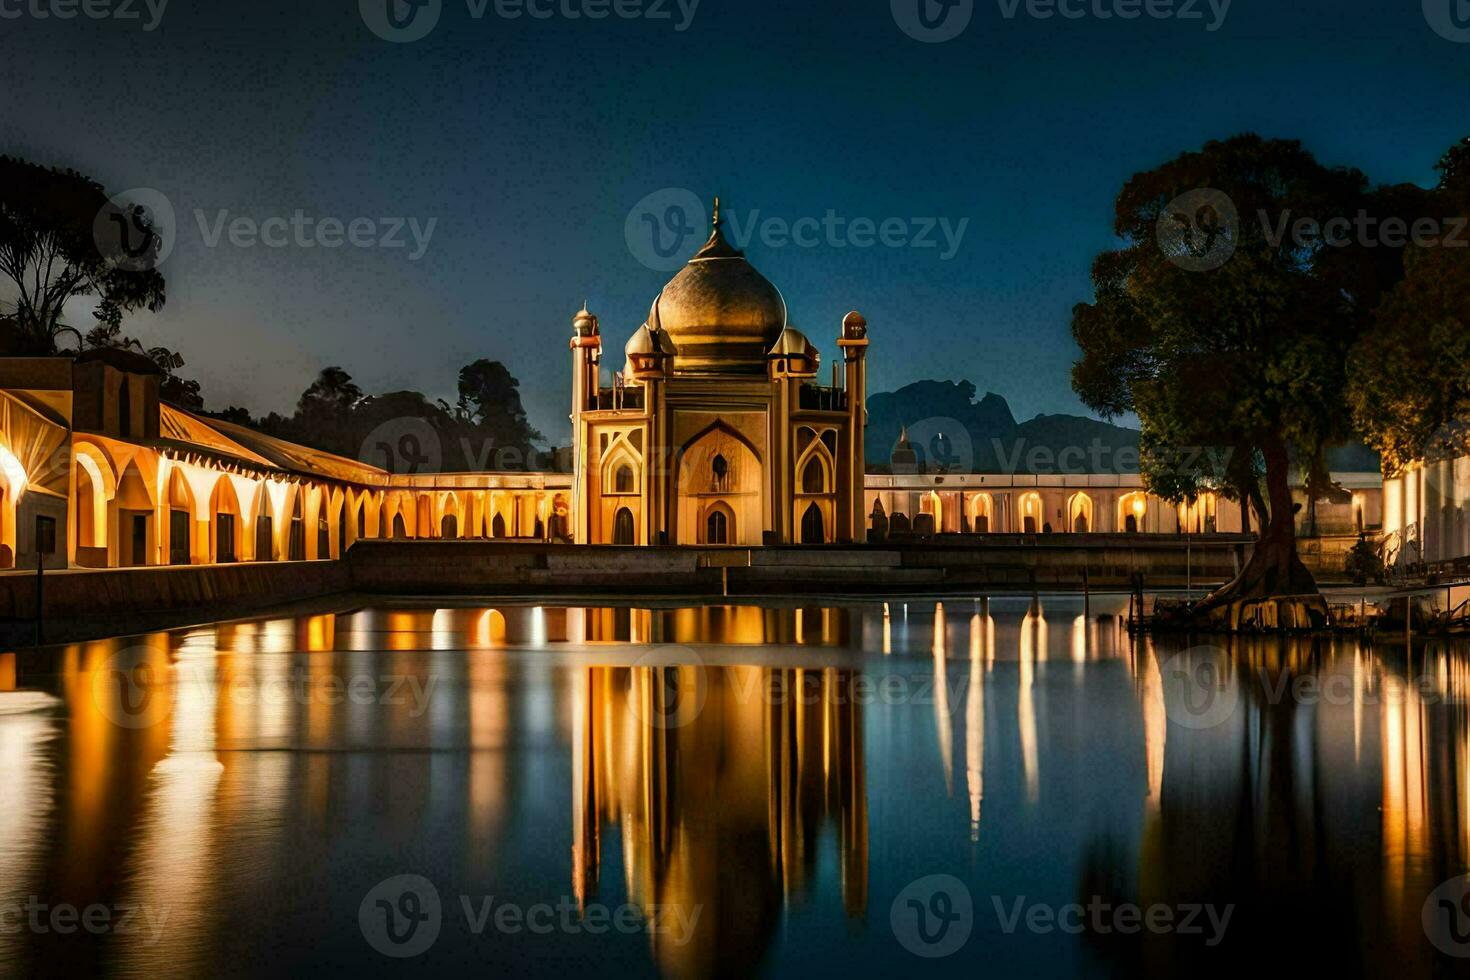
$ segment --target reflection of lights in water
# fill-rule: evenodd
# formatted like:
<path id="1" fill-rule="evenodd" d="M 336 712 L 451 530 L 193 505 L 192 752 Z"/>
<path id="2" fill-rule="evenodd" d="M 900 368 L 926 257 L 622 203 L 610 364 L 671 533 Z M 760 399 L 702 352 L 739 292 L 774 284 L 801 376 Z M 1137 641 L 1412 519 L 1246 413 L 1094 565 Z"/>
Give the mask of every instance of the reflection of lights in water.
<path id="1" fill-rule="evenodd" d="M 882 651 L 884 655 L 891 655 L 892 650 L 891 617 L 889 605 L 886 601 L 883 605 L 883 640 Z"/>
<path id="2" fill-rule="evenodd" d="M 215 752 L 219 689 L 214 657 L 204 652 L 182 657 L 176 666 L 169 755 L 153 767 L 132 878 L 140 884 L 132 897 L 143 908 L 168 909 L 168 926 L 191 934 L 213 912 L 216 794 L 224 769 Z M 198 965 L 188 963 L 189 944 L 127 943 L 122 951 L 123 974 L 196 972 Z M 289 696 L 282 690 L 261 691 L 266 702 L 289 704 Z M 279 734 L 289 736 L 291 721 L 272 719 Z M 288 666 L 293 658 L 273 657 L 266 659 Z M 281 621 L 294 637 L 294 621 Z"/>
<path id="3" fill-rule="evenodd" d="M 932 649 L 933 659 L 934 713 L 938 743 L 947 794 L 953 796 L 953 756 L 951 720 L 948 699 L 945 641 L 946 623 L 943 602 L 935 606 Z"/>
<path id="4" fill-rule="evenodd" d="M 1074 620 L 1072 625 L 1071 646 L 1072 659 L 1078 668 L 1074 675 L 1077 679 L 1081 678 L 1080 665 L 1084 664 L 1088 655 L 1088 627 L 1086 615 L 1078 615 Z"/>
<path id="5" fill-rule="evenodd" d="M 1364 680 L 1363 657 L 1361 650 L 1355 646 L 1353 654 L 1353 670 L 1352 674 L 1353 688 L 1352 708 L 1353 720 L 1354 758 L 1355 764 L 1361 764 L 1361 749 L 1364 703 Z"/>
<path id="6" fill-rule="evenodd" d="M 1162 805 L 1161 793 L 1167 734 L 1167 719 L 1162 678 L 1157 656 L 1153 650 L 1151 641 L 1144 641 L 1147 645 L 1139 655 L 1140 668 L 1139 687 L 1143 718 L 1144 743 L 1148 805 L 1151 811 L 1157 811 Z"/>
<path id="7" fill-rule="evenodd" d="M 455 611 L 450 609 L 439 609 L 434 612 L 431 621 L 430 649 L 434 651 L 444 651 L 456 649 L 458 646 L 454 619 Z"/>
<path id="8" fill-rule="evenodd" d="M 477 648 L 488 649 L 504 645 L 506 637 L 506 621 L 504 616 L 500 611 L 493 609 L 486 609 L 476 619 L 474 638 L 474 643 Z"/>
<path id="9" fill-rule="evenodd" d="M 983 796 L 984 746 L 984 691 L 982 667 L 982 622 L 978 611 L 972 618 L 966 722 L 966 773 L 970 810 L 970 841 L 978 842 Z"/>
<path id="10" fill-rule="evenodd" d="M 1036 647 L 1038 630 L 1032 628 L 1032 613 L 1028 612 L 1022 623 L 1020 634 L 1019 664 L 1018 723 L 1022 754 L 1022 764 L 1028 802 L 1035 803 L 1039 796 L 1039 778 L 1036 723 L 1034 701 L 1034 674 L 1037 655 Z"/>
<path id="11" fill-rule="evenodd" d="M 532 609 L 530 615 L 530 634 L 529 638 L 531 645 L 538 648 L 547 645 L 547 635 L 546 613 L 543 607 L 537 606 Z"/>
<path id="12" fill-rule="evenodd" d="M 307 651 L 312 652 L 328 652 L 334 648 L 335 626 L 335 617 L 330 615 L 309 617 L 306 624 L 306 631 Z"/>
<path id="13" fill-rule="evenodd" d="M 277 619 L 260 622 L 255 652 L 266 653 L 284 653 L 293 652 L 296 646 L 295 621 L 291 619 Z"/>
<path id="14" fill-rule="evenodd" d="M 4 802 L 0 809 L 0 900 L 13 901 L 22 882 L 34 881 L 46 848 L 51 845 L 50 827 L 54 802 L 48 750 L 60 727 L 51 709 L 59 703 L 55 698 L 36 692 L 7 693 L 0 701 L 0 777 L 5 789 Z M 0 962 L 16 962 L 25 932 L 18 926 L 14 928 L 0 928 Z"/>

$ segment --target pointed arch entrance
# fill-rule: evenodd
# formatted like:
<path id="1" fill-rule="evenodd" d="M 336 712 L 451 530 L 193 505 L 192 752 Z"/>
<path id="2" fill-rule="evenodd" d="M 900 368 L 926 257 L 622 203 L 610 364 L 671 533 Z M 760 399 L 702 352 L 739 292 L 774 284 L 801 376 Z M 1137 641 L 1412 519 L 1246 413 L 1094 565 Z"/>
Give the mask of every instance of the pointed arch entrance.
<path id="1" fill-rule="evenodd" d="M 766 522 L 765 483 L 761 454 L 747 438 L 726 422 L 719 421 L 710 425 L 686 442 L 678 454 L 676 507 L 674 539 L 680 545 L 700 545 L 709 543 L 712 532 L 725 534 L 724 544 L 754 546 L 761 545 Z M 712 526 L 710 522 L 713 513 L 720 508 L 724 516 L 724 524 Z"/>

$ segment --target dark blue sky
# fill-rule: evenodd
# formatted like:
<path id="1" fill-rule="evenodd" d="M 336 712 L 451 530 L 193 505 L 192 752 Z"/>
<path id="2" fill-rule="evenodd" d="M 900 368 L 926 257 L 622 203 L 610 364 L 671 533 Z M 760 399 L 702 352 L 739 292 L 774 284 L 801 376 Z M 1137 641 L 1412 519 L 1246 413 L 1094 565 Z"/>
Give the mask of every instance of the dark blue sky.
<path id="1" fill-rule="evenodd" d="M 785 293 L 793 318 L 829 356 L 842 314 L 858 307 L 871 321 L 873 390 L 927 378 L 965 379 L 1008 396 L 1018 416 L 1082 409 L 1069 387 L 1071 306 L 1089 297 L 1089 260 L 1110 243 L 1111 201 L 1128 176 L 1209 139 L 1247 130 L 1302 139 L 1324 162 L 1356 164 L 1376 180 L 1429 182 L 1438 154 L 1470 130 L 1470 46 L 1436 34 L 1418 0 L 1235 0 L 1218 31 L 1205 0 L 1202 20 L 1061 18 L 1005 17 L 1000 0 L 977 0 L 968 29 L 948 43 L 920 44 L 901 31 L 887 0 L 702 0 L 687 31 L 672 0 L 670 20 L 473 19 L 464 0 L 447 0 L 435 30 L 416 43 L 388 44 L 366 28 L 356 0 L 171 0 L 153 31 L 143 0 L 96 0 L 136 8 L 142 21 L 34 18 L 29 6 L 56 0 L 0 0 L 0 52 L 0 151 L 86 171 L 112 190 L 157 188 L 177 209 L 178 243 L 163 267 L 170 287 L 166 310 L 130 318 L 127 331 L 183 351 L 211 406 L 287 410 L 322 365 L 342 364 L 368 392 L 407 387 L 450 398 L 457 367 L 479 356 L 505 360 L 519 378 L 533 421 L 553 438 L 565 437 L 569 319 L 586 296 L 617 355 L 668 275 L 642 265 L 624 239 L 625 221 L 636 202 L 665 187 L 722 195 L 736 217 L 940 218 L 970 222 L 953 259 L 934 248 L 749 246 L 750 259 Z M 207 246 L 196 213 L 263 220 L 301 210 L 314 217 L 437 220 L 423 258 L 410 262 L 408 249 Z"/>

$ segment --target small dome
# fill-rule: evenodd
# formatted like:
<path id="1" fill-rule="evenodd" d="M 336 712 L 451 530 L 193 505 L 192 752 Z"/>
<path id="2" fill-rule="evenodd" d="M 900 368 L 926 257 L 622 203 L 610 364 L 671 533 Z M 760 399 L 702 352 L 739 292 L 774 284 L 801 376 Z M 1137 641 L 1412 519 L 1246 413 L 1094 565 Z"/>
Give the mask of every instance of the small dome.
<path id="1" fill-rule="evenodd" d="M 582 308 L 574 317 L 572 322 L 575 336 L 580 337 L 591 337 L 599 335 L 599 319 L 587 309 L 587 305 L 584 301 Z"/>
<path id="2" fill-rule="evenodd" d="M 675 356 L 675 350 L 666 331 L 656 328 L 644 323 L 630 338 L 625 347 L 626 361 L 624 371 L 629 376 L 635 374 L 634 357 L 656 357 L 661 360 Z"/>
<path id="3" fill-rule="evenodd" d="M 802 356 L 814 360 L 818 360 L 818 352 L 805 335 L 795 328 L 788 326 L 781 334 L 776 343 L 767 354 L 771 357 L 792 356 Z"/>

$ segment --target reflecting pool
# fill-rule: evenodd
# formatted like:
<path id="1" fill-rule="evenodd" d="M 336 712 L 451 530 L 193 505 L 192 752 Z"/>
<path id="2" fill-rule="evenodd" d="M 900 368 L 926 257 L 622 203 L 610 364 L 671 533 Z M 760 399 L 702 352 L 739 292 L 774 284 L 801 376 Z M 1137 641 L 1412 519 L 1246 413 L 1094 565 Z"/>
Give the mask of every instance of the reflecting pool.
<path id="1" fill-rule="evenodd" d="M 0 655 L 0 972 L 24 975 L 208 976 L 489 970 L 523 976 L 895 975 L 1034 976 L 1260 972 L 1289 947 L 1321 970 L 1414 976 L 1463 972 L 1470 950 L 1470 652 L 1462 642 L 1362 643 L 1349 639 L 1133 640 L 1124 628 L 1125 605 L 1111 599 L 1041 597 L 815 606 L 380 608 L 224 625 Z"/>

